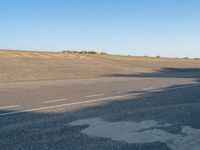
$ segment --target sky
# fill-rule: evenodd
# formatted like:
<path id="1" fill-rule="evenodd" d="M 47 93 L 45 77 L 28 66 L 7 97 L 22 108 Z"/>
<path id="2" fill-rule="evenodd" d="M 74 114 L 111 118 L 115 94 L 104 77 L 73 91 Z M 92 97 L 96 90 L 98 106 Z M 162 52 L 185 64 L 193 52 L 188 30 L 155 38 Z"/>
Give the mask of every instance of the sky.
<path id="1" fill-rule="evenodd" d="M 0 49 L 7 49 L 40 50 L 50 50 L 54 51 L 69 50 L 93 50 L 102 51 L 113 54 L 151 56 L 180 57 L 200 57 L 200 0 L 0 0 Z"/>

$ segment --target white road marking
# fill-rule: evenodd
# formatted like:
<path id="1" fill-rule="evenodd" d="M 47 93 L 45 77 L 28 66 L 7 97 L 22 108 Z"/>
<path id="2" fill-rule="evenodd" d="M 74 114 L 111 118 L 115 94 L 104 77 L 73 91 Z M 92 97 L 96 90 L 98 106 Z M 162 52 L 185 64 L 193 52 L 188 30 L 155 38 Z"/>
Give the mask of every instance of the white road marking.
<path id="1" fill-rule="evenodd" d="M 96 95 L 91 95 L 85 96 L 89 98 L 91 97 L 95 97 L 102 96 L 105 94 L 94 94 Z"/>
<path id="2" fill-rule="evenodd" d="M 119 94 L 131 92 L 134 90 L 125 90 L 124 91 L 120 91 L 116 92 Z"/>
<path id="3" fill-rule="evenodd" d="M 9 105 L 11 106 L 6 106 L 0 107 L 0 109 L 2 109 L 13 108 L 20 107 L 20 105 Z"/>
<path id="4" fill-rule="evenodd" d="M 199 82 L 198 81 L 194 81 L 194 82 L 191 83 L 193 84 L 198 84 Z"/>
<path id="5" fill-rule="evenodd" d="M 148 87 L 146 88 L 141 89 L 143 90 L 150 90 L 156 88 L 154 87 Z"/>
<path id="6" fill-rule="evenodd" d="M 149 93 L 158 92 L 162 91 L 161 92 L 164 90 L 154 90 L 156 91 L 152 91 L 144 93 L 135 93 L 123 95 L 109 97 L 105 98 L 101 98 L 97 99 L 84 101 L 78 102 L 69 103 L 65 104 L 50 106 L 46 107 L 42 107 L 30 109 L 20 111 L 16 111 L 4 113 L 1 113 L 0 116 L 6 116 L 10 115 L 19 114 L 27 112 L 31 112 L 39 110 L 43 110 L 55 108 L 61 108 L 59 107 L 69 106 L 81 104 L 85 104 L 90 103 L 103 101 L 115 99 L 128 97 L 133 96 L 139 95 L 143 95 Z M 173 90 L 186 88 L 191 87 L 195 87 L 200 86 L 200 84 L 194 84 L 196 85 L 191 85 L 179 87 L 169 88 L 170 89 L 165 89 L 164 92 L 167 91 Z"/>
<path id="7" fill-rule="evenodd" d="M 104 98 L 97 99 L 84 101 L 78 102 L 69 103 L 65 104 L 50 106 L 46 107 L 42 107 L 30 109 L 19 111 L 4 113 L 1 113 L 0 116 L 5 116 L 10 115 L 19 114 L 27 112 L 31 112 L 41 110 L 51 109 L 54 108 L 58 108 L 66 106 L 70 106 L 74 105 L 83 104 L 102 101 L 113 99 L 121 98 L 131 96 L 138 95 L 142 93 L 137 93 L 135 94 L 129 94 L 125 95 L 115 96 Z"/>
<path id="8" fill-rule="evenodd" d="M 51 103 L 55 102 L 66 101 L 70 99 L 65 98 L 67 99 L 59 99 L 53 100 L 45 101 L 42 103 Z"/>
<path id="9" fill-rule="evenodd" d="M 162 89 L 158 89 L 153 91 L 152 92 L 152 93 L 159 92 L 165 91 Z M 167 89 L 166 91 L 168 91 Z"/>
<path id="10" fill-rule="evenodd" d="M 153 91 L 151 92 L 156 92 L 159 91 L 157 92 L 162 91 L 160 92 L 164 91 L 167 91 L 180 89 L 192 87 L 200 86 L 199 82 L 198 84 L 186 85 L 184 86 L 174 87 L 167 89 L 162 89 Z"/>

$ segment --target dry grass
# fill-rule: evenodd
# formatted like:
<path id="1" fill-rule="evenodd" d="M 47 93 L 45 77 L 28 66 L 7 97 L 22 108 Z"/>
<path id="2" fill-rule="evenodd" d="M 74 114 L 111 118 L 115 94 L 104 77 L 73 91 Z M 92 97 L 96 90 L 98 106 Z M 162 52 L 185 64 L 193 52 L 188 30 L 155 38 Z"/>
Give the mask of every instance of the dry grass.
<path id="1" fill-rule="evenodd" d="M 58 52 L 37 52 L 33 51 L 29 52 L 25 51 L 4 50 L 0 50 L 0 81 L 10 81 L 27 80 L 50 79 L 77 78 L 75 77 L 88 77 L 103 76 L 115 74 L 128 74 L 145 72 L 149 72 L 160 69 L 165 67 L 176 68 L 196 68 L 200 67 L 200 59 L 185 59 L 163 58 L 140 57 L 130 56 L 117 56 L 98 53 L 96 54 L 90 54 Z"/>

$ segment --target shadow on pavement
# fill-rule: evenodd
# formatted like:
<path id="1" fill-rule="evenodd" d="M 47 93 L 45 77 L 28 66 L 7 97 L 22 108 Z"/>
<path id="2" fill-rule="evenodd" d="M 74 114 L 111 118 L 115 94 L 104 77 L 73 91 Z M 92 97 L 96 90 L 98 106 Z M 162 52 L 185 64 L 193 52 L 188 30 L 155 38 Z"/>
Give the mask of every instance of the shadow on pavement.
<path id="1" fill-rule="evenodd" d="M 77 110 L 60 113 L 47 113 L 33 112 L 9 116 L 0 117 L 1 121 L 0 134 L 0 145 L 2 149 L 137 149 L 141 150 L 162 149 L 169 149 L 166 144 L 160 142 L 137 144 L 138 143 L 129 144 L 123 141 L 114 141 L 108 138 L 90 137 L 81 133 L 82 130 L 88 127 L 88 125 L 76 126 L 70 126 L 69 123 L 76 120 L 97 117 L 110 122 L 126 121 L 135 122 L 139 122 L 147 120 L 153 120 L 162 124 L 167 123 L 173 125 L 171 126 L 162 128 L 162 130 L 175 134 L 181 134 L 181 130 L 183 126 L 189 126 L 193 128 L 200 129 L 200 120 L 199 116 L 200 112 L 200 104 L 199 99 L 200 87 L 194 87 L 196 88 L 183 89 L 176 91 L 170 91 L 146 94 L 136 98 L 124 99 L 117 101 L 108 102 L 101 105 L 88 107 Z M 1 111 L 1 113 L 5 113 L 5 111 Z"/>
<path id="2" fill-rule="evenodd" d="M 158 78 L 156 77 L 163 78 L 193 78 L 198 79 L 199 82 L 200 76 L 200 68 L 163 68 L 163 69 L 155 71 L 155 72 L 146 73 L 134 74 L 114 74 L 110 76 L 117 77 L 139 77 L 146 78 L 144 77 L 153 78 Z"/>

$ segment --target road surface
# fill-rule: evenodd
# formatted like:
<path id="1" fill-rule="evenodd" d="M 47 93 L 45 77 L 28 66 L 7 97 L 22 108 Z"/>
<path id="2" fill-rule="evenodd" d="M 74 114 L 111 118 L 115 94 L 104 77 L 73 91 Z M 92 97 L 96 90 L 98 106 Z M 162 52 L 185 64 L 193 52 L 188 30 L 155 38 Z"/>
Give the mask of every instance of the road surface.
<path id="1" fill-rule="evenodd" d="M 0 145 L 1 149 L 56 149 L 79 150 L 87 149 L 91 150 L 96 149 L 103 149 L 108 150 L 115 149 L 154 150 L 196 150 L 200 149 L 200 93 L 199 70 L 184 70 L 184 72 L 177 71 L 152 74 L 133 76 L 114 75 L 105 77 L 77 79 L 49 80 L 9 82 L 0 82 Z"/>

